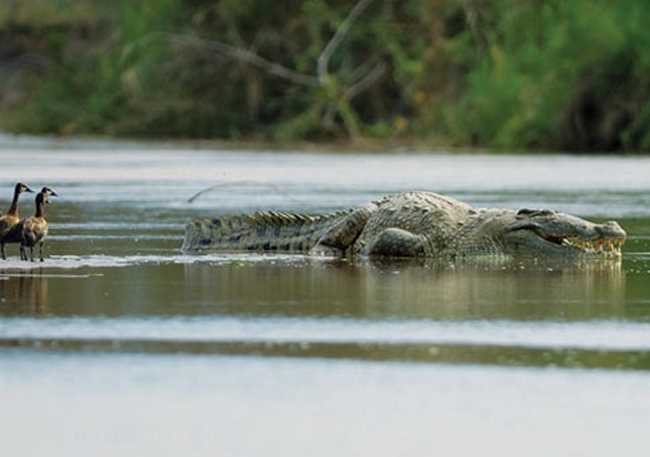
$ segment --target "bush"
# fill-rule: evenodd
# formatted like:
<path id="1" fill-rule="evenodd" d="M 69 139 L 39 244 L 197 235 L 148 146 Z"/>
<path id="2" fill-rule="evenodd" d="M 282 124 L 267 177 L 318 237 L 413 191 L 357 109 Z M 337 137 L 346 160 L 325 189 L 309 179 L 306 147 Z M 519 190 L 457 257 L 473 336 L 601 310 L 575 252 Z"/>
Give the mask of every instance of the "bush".
<path id="1" fill-rule="evenodd" d="M 585 0 L 538 2 L 530 0 L 520 2 L 496 1 L 488 15 L 499 20 L 483 29 L 486 47 L 481 56 L 473 60 L 470 48 L 476 42 L 459 43 L 455 54 L 470 68 L 465 81 L 465 89 L 458 103 L 446 110 L 447 130 L 459 141 L 505 148 L 557 148 L 575 150 L 603 150 L 648 148 L 648 114 L 650 107 L 647 96 L 650 80 L 648 69 L 650 35 L 644 25 L 650 18 L 648 3 L 643 0 L 620 2 Z"/>
<path id="2" fill-rule="evenodd" d="M 650 150 L 650 31 L 645 27 L 650 17 L 650 4 L 644 0 L 614 2 L 607 0 L 517 0 L 375 0 L 355 23 L 330 60 L 328 77 L 313 85 L 291 82 L 223 51 L 223 44 L 252 52 L 269 61 L 315 79 L 318 57 L 354 4 L 347 0 L 156 0 L 104 2 L 89 0 L 85 2 L 22 0 L 16 14 L 0 11 L 0 38 L 0 55 L 41 54 L 49 60 L 48 71 L 26 71 L 32 86 L 18 108 L 3 108 L 0 87 L 0 108 L 3 128 L 42 133 L 248 139 L 325 140 L 365 136 L 387 139 L 410 137 L 438 139 L 443 136 L 453 143 L 507 149 Z M 380 62 L 385 65 L 386 72 L 352 99 L 345 95 L 360 77 Z"/>

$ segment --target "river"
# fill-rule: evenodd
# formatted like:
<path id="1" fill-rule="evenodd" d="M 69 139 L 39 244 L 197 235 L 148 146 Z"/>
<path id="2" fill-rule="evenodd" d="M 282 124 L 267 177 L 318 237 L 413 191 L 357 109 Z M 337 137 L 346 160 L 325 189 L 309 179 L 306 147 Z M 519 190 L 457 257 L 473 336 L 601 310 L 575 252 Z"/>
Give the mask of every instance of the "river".
<path id="1" fill-rule="evenodd" d="M 463 455 L 645 455 L 646 428 L 650 415 L 650 159 L 643 157 L 461 154 L 457 153 L 217 150 L 174 144 L 115 143 L 85 140 L 54 140 L 0 136 L 0 206 L 6 210 L 15 181 L 24 181 L 36 190 L 47 184 L 61 195 L 47 207 L 50 230 L 45 263 L 20 262 L 15 244 L 7 247 L 9 259 L 0 265 L 0 434 L 5 455 L 183 455 L 382 456 Z M 617 219 L 629 234 L 621 262 L 601 261 L 581 266 L 492 264 L 442 265 L 315 259 L 297 255 L 231 254 L 186 255 L 179 252 L 185 224 L 193 217 L 271 209 L 314 212 L 337 210 L 398 191 L 418 189 L 443 193 L 480 207 L 550 207 L 598 221 Z M 32 195 L 23 195 L 20 206 L 23 216 L 33 212 Z"/>

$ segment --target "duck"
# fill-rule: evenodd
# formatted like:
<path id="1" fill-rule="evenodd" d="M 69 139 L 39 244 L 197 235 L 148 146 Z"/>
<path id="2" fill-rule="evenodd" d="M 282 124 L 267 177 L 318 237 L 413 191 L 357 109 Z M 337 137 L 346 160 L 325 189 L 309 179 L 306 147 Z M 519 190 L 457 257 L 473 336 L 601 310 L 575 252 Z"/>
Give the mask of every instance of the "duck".
<path id="1" fill-rule="evenodd" d="M 47 187 L 43 187 L 41 191 L 36 195 L 35 202 L 36 210 L 34 216 L 29 217 L 20 222 L 22 229 L 22 234 L 20 242 L 20 251 L 21 259 L 27 261 L 26 247 L 30 247 L 30 260 L 34 262 L 34 246 L 38 244 L 40 249 L 40 261 L 44 262 L 43 252 L 44 242 L 48 232 L 48 224 L 45 218 L 45 205 L 49 203 L 49 197 L 53 196 L 57 197 L 58 195 L 55 191 Z"/>
<path id="2" fill-rule="evenodd" d="M 20 195 L 24 192 L 32 193 L 35 192 L 22 182 L 17 182 L 14 188 L 12 203 L 6 213 L 0 216 L 0 246 L 1 256 L 3 260 L 6 260 L 5 245 L 7 242 L 16 242 L 11 240 L 10 241 L 12 229 L 17 226 L 20 220 L 18 209 L 18 200 Z"/>

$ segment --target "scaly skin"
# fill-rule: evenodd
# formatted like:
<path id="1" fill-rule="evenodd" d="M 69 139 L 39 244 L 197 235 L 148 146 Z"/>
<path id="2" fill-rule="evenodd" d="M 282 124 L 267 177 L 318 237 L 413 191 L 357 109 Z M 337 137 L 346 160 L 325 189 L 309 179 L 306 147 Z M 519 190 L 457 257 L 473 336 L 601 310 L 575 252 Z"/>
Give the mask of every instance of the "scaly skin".
<path id="1" fill-rule="evenodd" d="M 304 215 L 276 212 L 255 213 L 249 216 L 228 216 L 212 219 L 196 219 L 187 226 L 182 250 L 186 252 L 217 251 L 260 251 L 299 252 L 312 254 L 399 257 L 453 257 L 477 255 L 576 256 L 595 254 L 618 257 L 627 233 L 613 220 L 604 224 L 595 224 L 575 216 L 548 210 L 475 209 L 452 198 L 429 192 L 408 192 L 389 196 L 363 206 L 326 215 Z"/>

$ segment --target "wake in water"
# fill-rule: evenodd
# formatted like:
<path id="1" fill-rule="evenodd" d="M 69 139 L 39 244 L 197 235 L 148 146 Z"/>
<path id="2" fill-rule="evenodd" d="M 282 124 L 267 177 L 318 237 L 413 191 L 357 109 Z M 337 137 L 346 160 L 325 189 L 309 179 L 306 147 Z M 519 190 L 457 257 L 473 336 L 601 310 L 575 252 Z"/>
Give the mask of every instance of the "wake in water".
<path id="1" fill-rule="evenodd" d="M 301 255 L 278 255 L 244 254 L 226 254 L 188 255 L 177 254 L 165 255 L 128 255 L 124 256 L 96 255 L 79 256 L 75 255 L 54 255 L 49 257 L 46 262 L 25 262 L 16 257 L 7 259 L 0 266 L 0 277 L 5 276 L 13 271 L 19 271 L 61 269 L 73 269 L 86 267 L 93 268 L 125 267 L 141 265 L 172 264 L 204 264 L 223 265 L 237 263 L 281 263 L 288 264 L 305 262 L 309 259 Z"/>

